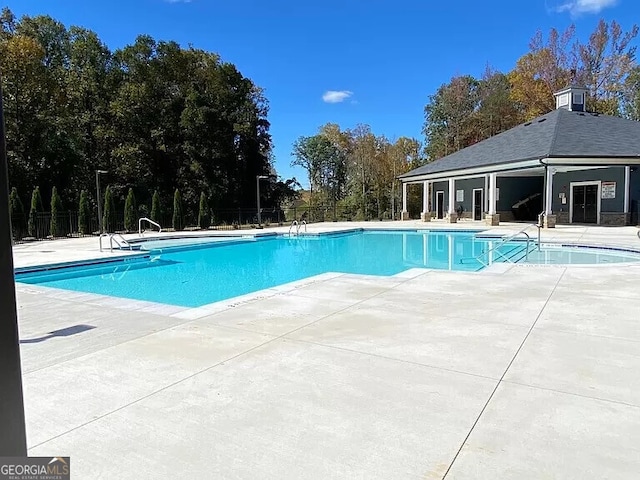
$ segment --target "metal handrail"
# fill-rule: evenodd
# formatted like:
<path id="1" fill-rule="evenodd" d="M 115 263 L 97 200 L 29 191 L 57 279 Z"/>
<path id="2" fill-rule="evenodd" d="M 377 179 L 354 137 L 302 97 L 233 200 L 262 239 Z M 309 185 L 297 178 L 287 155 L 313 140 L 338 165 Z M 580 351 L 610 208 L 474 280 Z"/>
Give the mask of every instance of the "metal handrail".
<path id="1" fill-rule="evenodd" d="M 99 238 L 99 242 L 100 252 L 103 252 L 102 237 L 109 237 L 109 244 L 110 252 L 113 252 L 113 243 L 115 242 L 120 249 L 127 248 L 130 250 L 134 250 L 132 246 L 121 234 L 115 233 L 109 234 L 111 233 L 102 233 Z M 119 239 L 115 237 L 119 237 L 120 241 Z"/>
<path id="2" fill-rule="evenodd" d="M 288 235 L 291 236 L 291 232 L 294 226 L 296 227 L 296 231 L 295 232 L 296 236 L 298 236 L 300 231 L 300 229 L 304 224 L 304 231 L 306 234 L 307 230 L 307 222 L 303 219 L 300 223 L 296 220 L 294 220 L 291 224 L 290 228 L 289 229 Z"/>
<path id="3" fill-rule="evenodd" d="M 108 237 L 111 235 L 107 233 L 101 233 L 99 237 L 99 244 L 100 252 L 104 251 L 103 250 L 102 239 L 104 237 Z"/>
<path id="4" fill-rule="evenodd" d="M 115 237 L 119 237 L 122 242 L 123 242 L 125 247 L 128 247 L 129 250 L 132 250 L 132 247 L 121 234 L 115 233 L 110 235 L 109 240 L 110 238 L 110 251 L 113 252 L 113 244 L 114 240 L 115 242 L 120 249 L 123 249 L 123 244 Z"/>
<path id="5" fill-rule="evenodd" d="M 142 223 L 144 221 L 148 222 L 150 224 L 155 226 L 159 228 L 159 233 L 162 232 L 162 228 L 159 223 L 157 223 L 154 221 L 146 217 L 143 217 L 139 219 L 139 236 L 143 236 Z"/>
<path id="6" fill-rule="evenodd" d="M 520 235 L 526 235 L 526 243 L 525 258 L 528 259 L 529 249 L 529 245 L 531 241 L 531 237 L 526 232 L 527 229 L 533 226 L 537 226 L 539 225 L 530 224 L 525 227 L 519 231 L 507 237 L 503 237 L 500 241 L 489 249 L 474 257 L 473 260 L 478 261 L 486 267 L 489 265 L 481 260 L 482 255 L 483 256 L 493 252 L 509 241 Z M 505 255 L 498 251 L 496 254 L 503 258 L 508 262 L 511 260 L 505 256 Z M 459 260 L 461 264 L 464 263 L 465 257 Z M 538 242 L 538 249 L 539 247 L 539 240 Z"/>

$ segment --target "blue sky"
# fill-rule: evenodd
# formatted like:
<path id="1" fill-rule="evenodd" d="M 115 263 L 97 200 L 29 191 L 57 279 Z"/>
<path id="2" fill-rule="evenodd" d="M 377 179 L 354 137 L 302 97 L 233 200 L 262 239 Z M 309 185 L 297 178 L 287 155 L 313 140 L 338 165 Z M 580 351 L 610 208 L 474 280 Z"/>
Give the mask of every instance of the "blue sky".
<path id="1" fill-rule="evenodd" d="M 331 121 L 345 128 L 352 128 L 358 123 L 368 123 L 374 132 L 393 139 L 403 135 L 422 139 L 423 109 L 430 94 L 453 76 L 463 74 L 481 76 L 487 64 L 501 71 L 509 71 L 521 55 L 527 52 L 529 41 L 538 29 L 547 32 L 552 26 L 561 30 L 575 22 L 579 38 L 586 38 L 601 18 L 618 21 L 626 31 L 640 16 L 640 3 L 636 0 L 327 0 L 322 1 L 254 0 L 215 1 L 211 0 L 111 0 L 107 2 L 68 0 L 0 0 L 17 15 L 48 14 L 68 25 L 80 25 L 96 31 L 102 40 L 113 49 L 126 45 L 142 33 L 219 53 L 224 60 L 236 64 L 242 73 L 264 89 L 270 104 L 270 118 L 277 173 L 285 178 L 296 176 L 304 186 L 306 172 L 290 167 L 292 144 L 299 135 L 313 135 L 321 125 Z"/>

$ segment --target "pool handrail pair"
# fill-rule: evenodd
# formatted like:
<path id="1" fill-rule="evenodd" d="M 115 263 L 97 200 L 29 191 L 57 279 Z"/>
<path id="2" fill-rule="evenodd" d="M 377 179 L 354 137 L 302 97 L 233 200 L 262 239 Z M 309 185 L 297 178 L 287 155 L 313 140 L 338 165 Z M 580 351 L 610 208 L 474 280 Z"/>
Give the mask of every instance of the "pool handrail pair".
<path id="1" fill-rule="evenodd" d="M 113 248 L 114 241 L 119 249 L 128 248 L 129 250 L 133 250 L 132 246 L 121 234 L 115 233 L 102 233 L 99 238 L 99 242 L 100 252 L 104 251 L 103 250 L 102 239 L 104 237 L 109 237 L 109 244 L 110 252 L 113 252 Z"/>
<path id="2" fill-rule="evenodd" d="M 304 225 L 304 231 L 306 234 L 307 230 L 307 222 L 303 219 L 300 224 L 297 220 L 293 220 L 293 221 L 289 229 L 288 235 L 291 236 L 291 232 L 295 224 L 296 228 L 296 237 L 297 235 L 298 237 L 301 226 Z"/>
<path id="3" fill-rule="evenodd" d="M 525 259 L 528 259 L 528 255 L 530 249 L 529 245 L 532 240 L 530 236 L 526 231 L 528 229 L 534 226 L 538 228 L 538 250 L 540 247 L 540 232 L 541 224 L 530 224 L 515 233 L 506 237 L 502 237 L 502 239 L 488 250 L 474 257 L 473 260 L 477 261 L 487 268 L 488 264 L 481 260 L 482 257 L 495 251 L 507 242 L 514 239 L 516 237 L 522 235 L 526 236 L 526 242 Z M 496 254 L 503 258 L 508 262 L 512 260 L 497 250 Z M 460 260 L 461 265 L 465 259 L 464 258 Z"/>

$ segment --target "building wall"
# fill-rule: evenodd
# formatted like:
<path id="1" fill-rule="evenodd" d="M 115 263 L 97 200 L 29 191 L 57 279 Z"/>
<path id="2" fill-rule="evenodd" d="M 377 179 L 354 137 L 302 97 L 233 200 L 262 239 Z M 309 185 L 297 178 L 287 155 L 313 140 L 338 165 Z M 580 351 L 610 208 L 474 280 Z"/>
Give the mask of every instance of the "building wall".
<path id="1" fill-rule="evenodd" d="M 616 182 L 615 194 L 615 198 L 611 199 L 601 199 L 600 224 L 622 225 L 626 224 L 627 220 L 624 215 L 624 167 L 609 167 L 601 169 L 594 169 L 566 172 L 559 172 L 554 175 L 553 184 L 553 193 L 552 212 L 557 215 L 558 223 L 570 223 L 570 191 L 572 182 L 582 182 L 591 181 L 612 182 Z M 560 197 L 561 192 L 566 196 L 566 203 L 563 204 Z"/>
<path id="2" fill-rule="evenodd" d="M 437 182 L 433 182 L 432 191 L 431 208 L 433 217 L 437 216 L 436 203 L 436 191 L 444 191 L 444 204 L 443 211 L 445 218 L 448 210 L 448 181 L 439 181 Z"/>
<path id="3" fill-rule="evenodd" d="M 463 201 L 456 201 L 455 204 L 456 212 L 460 205 L 463 207 L 463 212 L 462 217 L 467 218 L 472 218 L 473 214 L 472 207 L 473 209 L 473 190 L 479 188 L 484 190 L 484 177 L 478 177 L 476 178 L 455 180 L 456 197 L 457 199 L 457 191 L 462 190 L 463 192 Z M 486 211 L 483 204 L 482 208 L 482 212 Z M 486 193 L 482 194 L 486 196 Z"/>

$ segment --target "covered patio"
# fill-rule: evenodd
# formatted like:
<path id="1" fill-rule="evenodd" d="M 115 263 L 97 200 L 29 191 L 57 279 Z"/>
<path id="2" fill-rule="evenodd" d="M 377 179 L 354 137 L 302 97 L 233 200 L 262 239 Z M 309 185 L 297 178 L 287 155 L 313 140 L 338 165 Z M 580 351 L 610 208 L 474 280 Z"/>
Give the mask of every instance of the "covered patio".
<path id="1" fill-rule="evenodd" d="M 584 88 L 569 87 L 556 94 L 556 109 L 546 114 L 399 176 L 403 186 L 402 218 L 408 220 L 407 185 L 421 184 L 423 189 L 421 219 L 442 218 L 453 224 L 461 217 L 485 220 L 488 225 L 496 225 L 501 221 L 525 220 L 542 222 L 545 227 L 552 228 L 557 224 L 628 225 L 637 221 L 640 192 L 640 122 L 585 111 Z M 524 204 L 524 218 L 516 218 Z M 574 100 L 568 103 L 567 94 Z"/>

